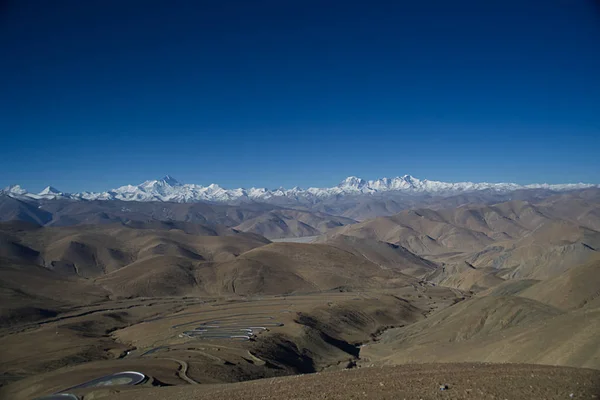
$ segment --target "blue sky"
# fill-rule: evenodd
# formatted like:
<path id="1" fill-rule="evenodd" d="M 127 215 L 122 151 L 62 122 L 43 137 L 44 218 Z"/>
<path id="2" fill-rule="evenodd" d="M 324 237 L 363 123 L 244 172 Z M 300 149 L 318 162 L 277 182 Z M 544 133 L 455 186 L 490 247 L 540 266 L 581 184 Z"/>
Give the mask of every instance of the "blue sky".
<path id="1" fill-rule="evenodd" d="M 171 174 L 182 182 L 203 184 L 218 183 L 225 187 L 332 186 L 350 174 L 370 179 L 410 174 L 416 177 L 449 181 L 578 182 L 600 183 L 600 9 L 594 1 L 574 0 L 334 1 L 142 1 L 128 0 L 52 1 L 15 0 L 0 3 L 0 75 L 3 79 L 0 95 L 0 186 L 18 183 L 33 191 L 51 184 L 64 191 L 101 190 Z"/>

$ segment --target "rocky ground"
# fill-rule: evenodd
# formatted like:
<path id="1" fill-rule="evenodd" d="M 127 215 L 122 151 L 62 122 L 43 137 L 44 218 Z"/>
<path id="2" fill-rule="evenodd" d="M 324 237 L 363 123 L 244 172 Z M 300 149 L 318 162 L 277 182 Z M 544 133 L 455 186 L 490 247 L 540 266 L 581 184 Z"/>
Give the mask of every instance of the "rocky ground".
<path id="1" fill-rule="evenodd" d="M 341 371 L 268 379 L 225 385 L 200 385 L 125 391 L 111 398 L 118 400 L 141 400 L 168 399 L 178 400 L 207 399 L 216 400 L 281 399 L 424 399 L 596 399 L 600 398 L 600 370 L 517 364 L 469 364 L 429 364 L 363 368 Z"/>

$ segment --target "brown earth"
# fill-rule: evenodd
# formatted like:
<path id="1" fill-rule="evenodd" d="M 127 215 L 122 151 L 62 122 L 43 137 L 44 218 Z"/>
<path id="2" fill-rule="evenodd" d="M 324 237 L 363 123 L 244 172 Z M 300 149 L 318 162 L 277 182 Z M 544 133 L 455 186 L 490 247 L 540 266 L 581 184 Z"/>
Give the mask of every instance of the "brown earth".
<path id="1" fill-rule="evenodd" d="M 438 284 L 467 290 L 482 291 L 498 285 L 507 280 L 520 279 L 545 280 L 556 276 L 599 255 L 600 243 L 600 204 L 594 196 L 588 199 L 585 191 L 554 196 L 536 204 L 523 201 L 513 201 L 492 205 L 467 205 L 457 208 L 436 210 L 428 209 L 407 210 L 389 217 L 382 217 L 330 230 L 326 236 L 332 240 L 341 235 L 386 242 L 401 246 L 416 255 L 443 266 L 425 278 Z"/>
<path id="2" fill-rule="evenodd" d="M 600 397 L 600 372 L 596 370 L 516 364 L 426 364 L 389 367 L 376 367 L 262 380 L 226 385 L 189 386 L 125 391 L 112 395 L 115 400 L 170 399 L 176 400 L 201 399 L 221 400 L 270 399 L 429 399 L 572 399 L 594 399 Z M 442 391 L 441 387 L 448 388 Z"/>

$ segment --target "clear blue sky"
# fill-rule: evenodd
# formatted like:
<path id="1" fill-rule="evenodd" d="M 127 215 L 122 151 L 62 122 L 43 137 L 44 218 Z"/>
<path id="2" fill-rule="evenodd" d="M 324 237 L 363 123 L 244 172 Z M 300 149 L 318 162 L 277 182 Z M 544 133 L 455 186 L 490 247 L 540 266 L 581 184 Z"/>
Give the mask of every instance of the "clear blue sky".
<path id="1" fill-rule="evenodd" d="M 35 192 L 49 183 L 64 191 L 101 190 L 171 174 L 182 182 L 203 184 L 218 183 L 226 187 L 331 186 L 350 174 L 370 179 L 408 173 L 418 177 L 449 181 L 600 182 L 600 9 L 598 2 L 582 0 L 325 1 L 299 0 L 250 1 L 10 0 L 0 2 L 0 186 L 18 183 Z"/>

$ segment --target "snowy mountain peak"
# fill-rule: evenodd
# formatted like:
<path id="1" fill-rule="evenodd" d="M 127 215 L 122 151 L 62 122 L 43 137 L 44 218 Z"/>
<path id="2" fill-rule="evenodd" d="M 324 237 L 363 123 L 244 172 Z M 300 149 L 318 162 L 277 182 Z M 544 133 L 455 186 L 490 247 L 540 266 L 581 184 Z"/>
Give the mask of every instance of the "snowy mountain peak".
<path id="1" fill-rule="evenodd" d="M 349 176 L 341 182 L 338 186 L 340 188 L 350 188 L 359 189 L 366 185 L 367 182 L 364 180 L 355 176 Z"/>
<path id="2" fill-rule="evenodd" d="M 39 195 L 58 195 L 63 193 L 59 191 L 59 190 L 51 186 L 48 186 L 45 188 L 40 192 L 39 191 Z"/>
<path id="3" fill-rule="evenodd" d="M 170 175 L 165 175 L 160 181 L 165 183 L 171 186 L 179 186 L 182 184 Z"/>
<path id="4" fill-rule="evenodd" d="M 520 185 L 512 183 L 483 183 L 463 182 L 453 183 L 418 179 L 409 175 L 367 181 L 355 176 L 348 177 L 335 187 L 325 188 L 311 187 L 305 190 L 299 188 L 270 190 L 263 188 L 251 188 L 225 189 L 216 184 L 205 186 L 190 184 L 182 184 L 168 174 L 163 179 L 146 181 L 138 185 L 128 185 L 100 193 L 85 192 L 70 194 L 63 193 L 50 186 L 38 194 L 29 193 L 18 185 L 8 187 L 0 192 L 15 198 L 52 200 L 57 199 L 82 200 L 158 201 L 171 202 L 195 202 L 204 201 L 225 203 L 230 202 L 249 201 L 280 202 L 284 204 L 307 201 L 311 203 L 328 198 L 339 198 L 344 196 L 371 195 L 390 193 L 401 195 L 422 195 L 449 196 L 480 191 L 491 191 L 501 193 L 507 193 L 515 190 L 532 189 L 539 189 L 557 191 L 564 191 L 591 188 L 600 188 L 598 184 L 568 184 L 558 185 L 542 184 Z"/>
<path id="5" fill-rule="evenodd" d="M 11 185 L 6 187 L 1 191 L 10 195 L 23 195 L 27 193 L 28 192 L 19 185 Z"/>

